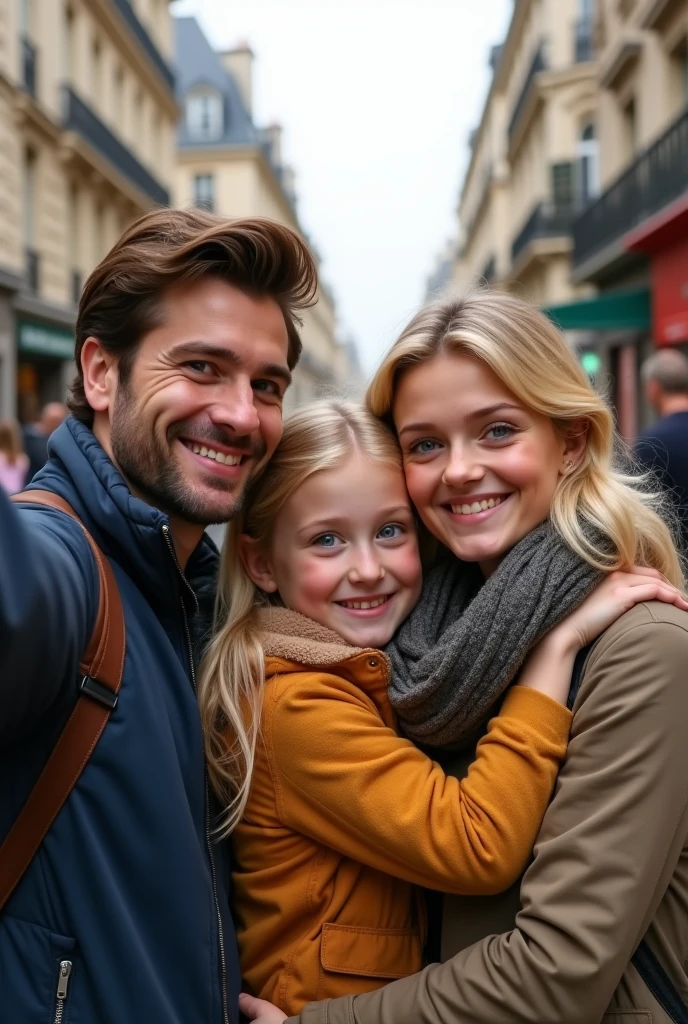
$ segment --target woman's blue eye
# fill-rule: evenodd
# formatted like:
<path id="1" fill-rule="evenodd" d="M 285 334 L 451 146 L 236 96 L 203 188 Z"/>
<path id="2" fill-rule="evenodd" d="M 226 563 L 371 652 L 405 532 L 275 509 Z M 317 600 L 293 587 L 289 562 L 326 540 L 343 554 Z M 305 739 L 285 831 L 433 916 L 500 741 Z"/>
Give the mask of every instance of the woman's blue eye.
<path id="1" fill-rule="evenodd" d="M 437 446 L 437 442 L 429 439 L 425 439 L 414 443 L 411 447 L 411 452 L 419 454 L 427 454 L 434 450 Z"/>
<path id="2" fill-rule="evenodd" d="M 395 539 L 402 534 L 402 527 L 398 524 L 387 524 L 381 528 L 378 533 L 378 537 L 384 540 Z"/>
<path id="3" fill-rule="evenodd" d="M 512 436 L 514 429 L 511 425 L 504 423 L 492 425 L 488 430 L 486 436 L 492 435 L 493 436 L 489 439 L 498 441 L 507 439 Z"/>
<path id="4" fill-rule="evenodd" d="M 321 535 L 315 539 L 314 544 L 322 547 L 331 548 L 336 546 L 339 540 L 335 534 L 327 533 L 322 535 Z"/>

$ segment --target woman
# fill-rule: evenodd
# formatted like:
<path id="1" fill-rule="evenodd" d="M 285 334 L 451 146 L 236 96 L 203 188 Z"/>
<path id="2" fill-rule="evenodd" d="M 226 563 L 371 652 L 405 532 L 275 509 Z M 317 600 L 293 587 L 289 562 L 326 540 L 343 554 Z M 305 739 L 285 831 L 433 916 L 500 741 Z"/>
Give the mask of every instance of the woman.
<path id="1" fill-rule="evenodd" d="M 0 486 L 10 495 L 21 491 L 26 481 L 29 465 L 28 457 L 24 453 L 19 425 L 13 419 L 0 420 Z"/>
<path id="2" fill-rule="evenodd" d="M 459 774 L 471 752 L 470 735 L 501 697 L 514 651 L 529 649 L 567 582 L 561 570 L 573 555 L 579 568 L 603 574 L 634 562 L 654 567 L 679 586 L 682 571 L 668 530 L 636 483 L 613 468 L 614 431 L 610 412 L 592 388 L 560 334 L 539 313 L 512 296 L 484 293 L 462 301 L 445 301 L 418 314 L 391 350 L 371 386 L 368 399 L 372 412 L 392 422 L 401 444 L 409 493 L 424 523 L 452 555 L 429 576 L 423 598 L 389 649 L 399 683 L 390 695 L 406 734 L 435 747 L 464 747 L 455 764 Z M 684 683 L 688 654 L 688 614 L 653 602 L 628 611 L 592 646 L 579 673 L 569 750 L 519 891 L 500 897 L 444 899 L 441 953 L 446 962 L 369 994 L 308 1005 L 290 1024 L 496 1024 L 578 1024 L 682 1021 L 688 990 L 684 969 L 688 928 L 688 691 Z M 271 1008 L 246 1000 L 243 1009 L 264 1022 L 285 1019 Z M 452 667 L 458 680 L 470 678 L 471 693 L 451 691 Z"/>

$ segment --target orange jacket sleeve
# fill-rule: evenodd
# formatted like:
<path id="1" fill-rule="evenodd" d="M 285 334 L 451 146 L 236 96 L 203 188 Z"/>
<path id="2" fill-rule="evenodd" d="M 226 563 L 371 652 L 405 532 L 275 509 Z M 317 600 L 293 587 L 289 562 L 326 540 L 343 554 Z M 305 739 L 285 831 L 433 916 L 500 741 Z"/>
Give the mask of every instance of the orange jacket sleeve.
<path id="1" fill-rule="evenodd" d="M 410 742 L 384 725 L 371 701 L 357 688 L 341 678 L 311 671 L 292 675 L 281 681 L 279 692 L 266 713 L 265 727 L 268 752 L 282 823 L 351 858 L 409 882 L 454 893 L 489 894 L 505 890 L 521 875 L 530 854 L 566 748 L 571 717 L 566 708 L 541 693 L 522 687 L 513 687 L 478 745 L 476 758 L 463 782 L 447 775 Z"/>

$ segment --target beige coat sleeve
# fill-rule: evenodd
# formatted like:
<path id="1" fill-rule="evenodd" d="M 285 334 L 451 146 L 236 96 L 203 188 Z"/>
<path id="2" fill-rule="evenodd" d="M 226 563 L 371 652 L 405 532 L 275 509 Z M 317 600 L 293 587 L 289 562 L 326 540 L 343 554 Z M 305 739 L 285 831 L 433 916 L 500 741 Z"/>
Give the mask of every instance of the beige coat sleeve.
<path id="1" fill-rule="evenodd" d="M 513 931 L 483 939 L 446 962 L 369 994 L 307 1006 L 290 1024 L 513 1024 L 595 1024 L 600 1021 L 662 895 L 662 888 L 678 860 L 685 836 L 688 769 L 688 614 L 651 603 L 633 609 L 603 636 L 591 654 L 576 705 L 568 755 L 536 843 L 534 859 L 522 881 L 521 906 Z"/>

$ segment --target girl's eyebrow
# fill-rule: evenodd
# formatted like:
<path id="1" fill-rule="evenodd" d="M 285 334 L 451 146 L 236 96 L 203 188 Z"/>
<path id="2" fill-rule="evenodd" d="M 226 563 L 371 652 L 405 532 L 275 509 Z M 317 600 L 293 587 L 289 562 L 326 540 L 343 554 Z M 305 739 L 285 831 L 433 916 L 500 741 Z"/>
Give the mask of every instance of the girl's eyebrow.
<path id="1" fill-rule="evenodd" d="M 348 516 L 334 515 L 332 516 L 314 520 L 309 522 L 298 530 L 296 535 L 308 534 L 316 530 L 325 531 L 329 529 L 335 529 L 349 522 L 352 517 Z M 393 506 L 381 508 L 378 515 L 380 520 L 393 517 L 402 513 L 411 516 L 412 514 L 409 504 L 398 504 Z"/>

